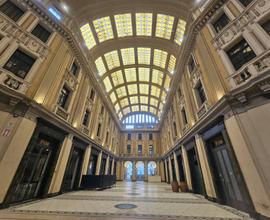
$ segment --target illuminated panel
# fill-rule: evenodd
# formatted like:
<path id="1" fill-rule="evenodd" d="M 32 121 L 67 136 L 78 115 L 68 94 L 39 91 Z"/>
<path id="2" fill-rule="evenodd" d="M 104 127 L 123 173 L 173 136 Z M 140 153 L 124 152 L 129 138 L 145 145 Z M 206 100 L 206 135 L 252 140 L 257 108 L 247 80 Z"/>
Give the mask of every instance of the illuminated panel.
<path id="1" fill-rule="evenodd" d="M 161 100 L 164 104 L 166 97 L 166 93 L 163 91 L 162 90 Z"/>
<path id="2" fill-rule="evenodd" d="M 139 102 L 138 97 L 139 96 L 134 96 L 130 97 L 130 100 L 131 104 L 137 104 Z"/>
<path id="3" fill-rule="evenodd" d="M 151 36 L 152 34 L 152 13 L 136 13 L 136 32 L 137 36 Z"/>
<path id="4" fill-rule="evenodd" d="M 147 113 L 148 109 L 148 106 L 144 105 L 141 105 L 141 111 L 146 111 Z"/>
<path id="5" fill-rule="evenodd" d="M 123 14 L 115 15 L 114 17 L 117 31 L 118 37 L 132 36 L 133 35 L 132 26 L 131 15 L 130 13 L 128 14 Z"/>
<path id="6" fill-rule="evenodd" d="M 158 98 L 160 95 L 160 88 L 157 87 L 152 85 L 151 90 L 151 96 L 154 96 Z"/>
<path id="7" fill-rule="evenodd" d="M 165 84 L 164 82 L 164 87 L 166 90 L 167 92 L 168 90 L 169 89 L 171 80 L 169 76 L 167 75 L 166 74 Z"/>
<path id="8" fill-rule="evenodd" d="M 112 88 L 112 87 L 109 77 L 107 76 L 103 81 L 106 91 L 107 92 L 111 90 Z"/>
<path id="9" fill-rule="evenodd" d="M 154 63 L 153 61 L 154 65 L 155 65 L 162 68 L 165 68 L 167 58 L 168 54 L 167 52 L 162 50 L 156 49 L 154 51 Z"/>
<path id="10" fill-rule="evenodd" d="M 179 19 L 177 27 L 174 41 L 179 45 L 181 45 L 183 41 L 185 30 L 186 22 L 183 20 Z"/>
<path id="11" fill-rule="evenodd" d="M 138 91 L 137 84 L 131 84 L 133 85 L 128 85 L 128 89 L 129 95 L 139 94 L 138 93 Z"/>
<path id="12" fill-rule="evenodd" d="M 103 42 L 110 39 L 113 39 L 114 37 L 112 29 L 111 22 L 109 17 L 102 17 L 104 18 L 97 19 L 93 21 L 94 26 L 99 40 L 99 42 Z"/>
<path id="13" fill-rule="evenodd" d="M 161 86 L 162 84 L 164 75 L 163 72 L 159 71 L 160 70 L 153 69 L 152 76 L 152 82 L 157 84 Z"/>
<path id="14" fill-rule="evenodd" d="M 124 66 L 125 65 L 130 65 L 135 64 L 135 59 L 134 48 L 124 48 L 126 49 L 121 49 L 121 53 Z"/>
<path id="15" fill-rule="evenodd" d="M 139 105 L 136 105 L 131 107 L 133 112 L 139 111 Z"/>
<path id="16" fill-rule="evenodd" d="M 125 115 L 131 112 L 129 107 L 128 107 L 124 109 L 123 110 L 123 114 Z"/>
<path id="17" fill-rule="evenodd" d="M 105 54 L 104 55 L 105 59 L 107 63 L 107 65 L 110 71 L 111 70 L 115 68 L 120 66 L 120 63 L 118 53 L 115 49 L 114 51 L 109 52 Z"/>
<path id="18" fill-rule="evenodd" d="M 149 92 L 149 85 L 147 84 L 139 84 L 140 94 L 147 94 L 148 96 Z"/>
<path id="19" fill-rule="evenodd" d="M 157 109 L 150 106 L 149 111 L 155 115 L 156 115 L 157 111 Z"/>
<path id="20" fill-rule="evenodd" d="M 174 17 L 172 16 L 162 14 L 158 14 L 157 16 L 156 31 L 155 36 L 158 37 L 162 38 L 169 39 L 171 38 L 172 30 L 174 21 Z"/>
<path id="21" fill-rule="evenodd" d="M 116 100 L 116 96 L 114 92 L 113 91 L 110 95 L 110 100 L 111 98 L 112 103 L 115 103 L 117 99 Z"/>
<path id="22" fill-rule="evenodd" d="M 121 107 L 123 108 L 129 105 L 128 98 L 125 98 L 121 100 L 120 103 Z"/>
<path id="23" fill-rule="evenodd" d="M 119 104 L 118 103 L 114 106 L 117 113 L 118 111 L 119 113 L 120 108 Z"/>
<path id="24" fill-rule="evenodd" d="M 138 55 L 138 63 L 141 64 L 146 64 L 150 65 L 151 54 L 151 50 L 152 49 L 148 48 L 139 47 L 138 49 L 137 47 Z"/>
<path id="25" fill-rule="evenodd" d="M 99 57 L 95 62 L 97 70 L 98 70 L 98 73 L 101 77 L 106 71 L 106 69 L 102 59 L 102 57 Z"/>
<path id="26" fill-rule="evenodd" d="M 128 68 L 124 70 L 125 72 L 126 81 L 129 82 L 133 82 L 137 81 L 136 69 L 134 68 Z"/>
<path id="27" fill-rule="evenodd" d="M 116 91 L 118 98 L 123 98 L 121 97 L 127 96 L 127 92 L 126 91 L 125 86 L 121 86 L 123 87 L 118 88 Z"/>
<path id="28" fill-rule="evenodd" d="M 124 83 L 124 79 L 122 73 L 122 72 L 120 69 L 119 71 L 113 72 L 111 75 L 114 86 L 117 86 Z"/>
<path id="29" fill-rule="evenodd" d="M 150 69 L 148 68 L 140 68 L 138 69 L 139 73 L 139 81 L 144 81 L 149 82 L 150 74 Z"/>
<path id="30" fill-rule="evenodd" d="M 170 57 L 168 67 L 168 71 L 172 74 L 174 74 L 176 62 L 176 58 L 172 55 L 170 55 Z"/>
<path id="31" fill-rule="evenodd" d="M 89 24 L 86 24 L 84 25 L 80 28 L 81 32 L 82 35 L 86 45 L 88 49 L 89 49 L 93 48 L 96 44 L 96 42 L 94 38 L 93 34 L 90 28 Z"/>
<path id="32" fill-rule="evenodd" d="M 118 115 L 119 119 L 121 120 L 123 116 L 124 115 L 120 112 Z"/>
<path id="33" fill-rule="evenodd" d="M 160 111 L 162 111 L 164 105 L 162 104 L 164 103 L 160 103 L 159 108 Z"/>
<path id="34" fill-rule="evenodd" d="M 140 103 L 143 104 L 148 104 L 148 96 L 140 96 Z"/>
<path id="35" fill-rule="evenodd" d="M 150 105 L 155 106 L 157 107 L 158 105 L 158 100 L 154 98 L 150 98 Z"/>

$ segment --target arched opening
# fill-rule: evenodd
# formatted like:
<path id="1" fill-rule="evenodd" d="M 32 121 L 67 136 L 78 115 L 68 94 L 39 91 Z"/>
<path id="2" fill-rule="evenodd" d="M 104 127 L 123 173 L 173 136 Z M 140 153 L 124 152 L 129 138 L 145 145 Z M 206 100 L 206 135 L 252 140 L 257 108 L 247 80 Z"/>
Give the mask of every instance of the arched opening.
<path id="1" fill-rule="evenodd" d="M 132 162 L 130 161 L 126 161 L 124 164 L 125 169 L 124 180 L 129 181 L 131 181 L 132 177 Z"/>
<path id="2" fill-rule="evenodd" d="M 144 179 L 144 163 L 142 161 L 138 161 L 136 164 L 137 174 L 137 181 L 143 181 Z"/>
<path id="3" fill-rule="evenodd" d="M 152 161 L 151 160 L 148 164 L 148 176 L 155 176 L 157 173 L 157 167 L 156 162 Z"/>

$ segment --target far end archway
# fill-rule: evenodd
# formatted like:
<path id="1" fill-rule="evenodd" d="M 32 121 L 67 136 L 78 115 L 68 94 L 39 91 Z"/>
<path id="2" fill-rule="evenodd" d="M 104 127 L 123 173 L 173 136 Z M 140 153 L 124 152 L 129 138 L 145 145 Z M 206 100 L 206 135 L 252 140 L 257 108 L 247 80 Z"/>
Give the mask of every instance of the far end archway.
<path id="1" fill-rule="evenodd" d="M 136 164 L 137 174 L 137 181 L 143 181 L 144 179 L 144 163 L 142 161 L 138 161 Z"/>
<path id="2" fill-rule="evenodd" d="M 152 161 L 151 160 L 148 164 L 148 176 L 153 176 L 157 175 L 157 166 L 156 162 Z"/>
<path id="3" fill-rule="evenodd" d="M 124 176 L 124 180 L 129 181 L 131 181 L 132 177 L 132 167 L 133 169 L 132 164 L 132 162 L 130 161 L 126 161 L 124 164 L 125 171 Z"/>

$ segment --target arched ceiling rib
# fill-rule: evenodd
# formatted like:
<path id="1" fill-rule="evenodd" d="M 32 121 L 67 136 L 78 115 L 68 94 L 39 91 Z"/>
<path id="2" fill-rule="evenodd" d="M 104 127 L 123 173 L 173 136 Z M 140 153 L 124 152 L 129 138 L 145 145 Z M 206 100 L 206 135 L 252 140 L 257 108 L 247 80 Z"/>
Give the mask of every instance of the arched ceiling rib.
<path id="1" fill-rule="evenodd" d="M 133 112 L 149 112 L 160 118 L 176 67 L 177 59 L 184 36 L 187 16 L 191 7 L 191 0 L 156 0 L 154 5 L 151 0 L 135 0 L 131 1 L 121 0 L 92 0 L 81 8 L 77 6 L 86 1 L 81 0 L 77 0 L 76 4 L 71 0 L 66 0 L 67 4 L 70 4 L 76 21 L 79 25 L 84 42 L 89 51 L 89 55 L 94 62 L 94 69 L 98 78 L 111 101 L 120 120 L 123 116 Z"/>

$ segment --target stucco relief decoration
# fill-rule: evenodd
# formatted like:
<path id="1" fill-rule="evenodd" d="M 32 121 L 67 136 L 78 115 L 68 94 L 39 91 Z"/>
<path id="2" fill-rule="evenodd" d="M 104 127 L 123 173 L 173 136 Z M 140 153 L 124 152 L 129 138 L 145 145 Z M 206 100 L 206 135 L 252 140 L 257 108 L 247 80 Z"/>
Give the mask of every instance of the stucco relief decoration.
<path id="1" fill-rule="evenodd" d="M 76 81 L 71 74 L 67 73 L 65 75 L 66 82 L 69 87 L 74 91 L 76 87 L 76 83 L 77 85 Z"/>
<path id="2" fill-rule="evenodd" d="M 270 66 L 270 53 L 267 54 L 260 59 L 254 63 L 254 65 L 257 71 L 260 72 L 264 70 L 269 68 Z"/>

